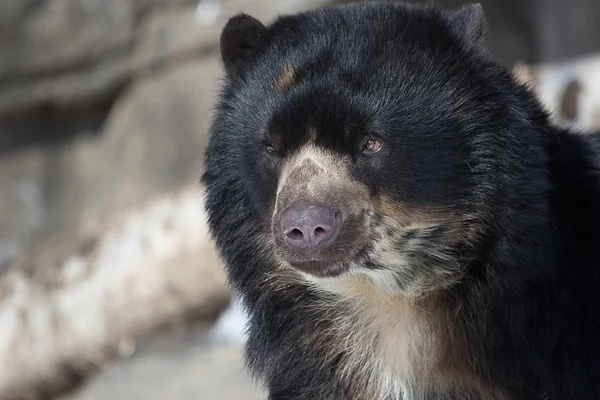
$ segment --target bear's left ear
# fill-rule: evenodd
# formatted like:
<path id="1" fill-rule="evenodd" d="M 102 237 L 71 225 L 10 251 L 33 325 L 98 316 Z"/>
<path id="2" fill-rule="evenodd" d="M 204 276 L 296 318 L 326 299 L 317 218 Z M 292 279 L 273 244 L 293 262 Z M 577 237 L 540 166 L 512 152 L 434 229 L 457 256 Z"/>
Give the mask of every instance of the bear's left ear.
<path id="1" fill-rule="evenodd" d="M 222 31 L 220 38 L 220 55 L 227 73 L 231 75 L 234 74 L 236 69 L 241 62 L 245 61 L 259 43 L 261 38 L 267 29 L 260 21 L 246 14 L 242 13 L 229 19 Z"/>
<path id="2" fill-rule="evenodd" d="M 481 46 L 485 46 L 485 42 L 487 34 L 487 23 L 483 7 L 478 3 L 474 3 L 464 7 L 450 15 L 450 20 L 454 31 L 462 37 L 469 43 L 477 47 Z"/>

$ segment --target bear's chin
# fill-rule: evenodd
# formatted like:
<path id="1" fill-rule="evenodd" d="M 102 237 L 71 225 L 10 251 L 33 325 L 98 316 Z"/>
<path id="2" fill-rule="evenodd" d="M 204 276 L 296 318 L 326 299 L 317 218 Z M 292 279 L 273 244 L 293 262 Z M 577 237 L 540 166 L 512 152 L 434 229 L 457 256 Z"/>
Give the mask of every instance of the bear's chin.
<path id="1" fill-rule="evenodd" d="M 287 261 L 290 267 L 304 274 L 307 274 L 319 278 L 329 278 L 338 277 L 348 272 L 350 266 L 327 260 L 311 260 L 309 261 Z"/>

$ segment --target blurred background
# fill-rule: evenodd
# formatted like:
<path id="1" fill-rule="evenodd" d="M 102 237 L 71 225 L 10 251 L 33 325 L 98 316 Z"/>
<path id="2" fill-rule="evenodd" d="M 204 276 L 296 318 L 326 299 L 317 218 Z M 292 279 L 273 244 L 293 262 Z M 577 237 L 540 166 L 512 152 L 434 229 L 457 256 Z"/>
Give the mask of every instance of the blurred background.
<path id="1" fill-rule="evenodd" d="M 220 260 L 209 243 L 202 203 L 202 188 L 198 185 L 210 116 L 221 73 L 217 53 L 219 32 L 229 16 L 243 10 L 268 23 L 279 13 L 289 13 L 335 3 L 325 0 L 36 0 L 0 0 L 0 400 L 262 399 L 263 391 L 248 378 L 242 368 L 243 315 L 233 306 Z M 482 0 L 490 26 L 489 43 L 502 62 L 536 89 L 559 123 L 587 129 L 600 129 L 600 3 L 596 0 Z M 438 0 L 444 6 L 456 8 L 466 1 Z"/>

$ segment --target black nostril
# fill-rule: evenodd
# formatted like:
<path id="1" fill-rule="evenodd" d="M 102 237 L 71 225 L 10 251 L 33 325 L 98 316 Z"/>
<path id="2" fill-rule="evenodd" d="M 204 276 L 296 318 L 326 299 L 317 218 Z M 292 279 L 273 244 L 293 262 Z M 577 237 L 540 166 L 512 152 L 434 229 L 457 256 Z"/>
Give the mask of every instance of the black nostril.
<path id="1" fill-rule="evenodd" d="M 292 229 L 292 230 L 287 232 L 286 234 L 289 239 L 294 240 L 302 240 L 304 235 L 303 234 L 301 230 L 297 229 Z"/>
<path id="2" fill-rule="evenodd" d="M 316 237 L 318 238 L 324 236 L 326 234 L 326 230 L 325 229 L 321 227 L 317 227 L 314 232 L 315 236 Z"/>

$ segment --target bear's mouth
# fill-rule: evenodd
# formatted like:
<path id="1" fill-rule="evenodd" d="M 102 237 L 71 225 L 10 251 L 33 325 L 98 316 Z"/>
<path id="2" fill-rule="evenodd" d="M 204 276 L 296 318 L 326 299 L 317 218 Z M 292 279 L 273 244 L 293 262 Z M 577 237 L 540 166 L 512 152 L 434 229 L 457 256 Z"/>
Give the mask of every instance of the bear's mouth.
<path id="1" fill-rule="evenodd" d="M 288 262 L 292 268 L 304 273 L 321 278 L 327 278 L 340 276 L 349 270 L 349 266 L 350 265 L 333 261 L 319 260 L 311 260 L 307 261 L 296 261 Z"/>
<path id="2" fill-rule="evenodd" d="M 343 258 L 337 258 L 325 259 L 325 258 L 305 260 L 294 259 L 288 259 L 284 261 L 292 268 L 300 272 L 319 278 L 332 278 L 340 276 L 361 265 L 366 265 L 370 257 L 370 253 L 372 249 L 372 245 L 366 244 L 359 250 L 348 253 Z"/>

